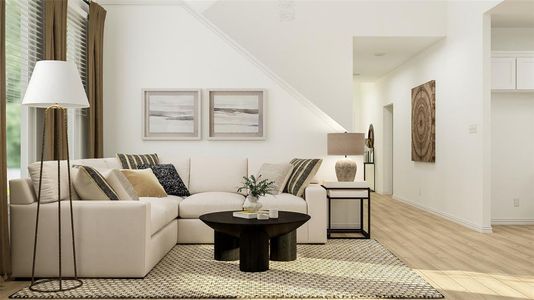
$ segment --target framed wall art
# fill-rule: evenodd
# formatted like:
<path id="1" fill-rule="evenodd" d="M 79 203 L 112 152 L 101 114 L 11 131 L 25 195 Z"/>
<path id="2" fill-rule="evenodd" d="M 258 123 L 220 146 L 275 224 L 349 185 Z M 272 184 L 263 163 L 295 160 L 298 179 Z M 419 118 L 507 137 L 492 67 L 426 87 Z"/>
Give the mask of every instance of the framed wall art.
<path id="1" fill-rule="evenodd" d="M 201 90 L 197 89 L 145 89 L 143 92 L 143 107 L 144 119 L 143 138 L 146 140 L 201 140 Z"/>
<path id="2" fill-rule="evenodd" d="M 265 90 L 259 89 L 213 89 L 208 91 L 208 110 L 209 130 L 208 139 L 213 140 L 264 140 L 266 136 L 266 94 Z"/>

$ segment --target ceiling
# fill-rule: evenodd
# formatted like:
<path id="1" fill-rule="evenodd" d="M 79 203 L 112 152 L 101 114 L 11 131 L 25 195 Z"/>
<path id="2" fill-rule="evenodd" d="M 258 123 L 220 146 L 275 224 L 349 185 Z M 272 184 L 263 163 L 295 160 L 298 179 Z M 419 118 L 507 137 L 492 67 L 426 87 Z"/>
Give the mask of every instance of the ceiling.
<path id="1" fill-rule="evenodd" d="M 358 77 L 361 81 L 373 81 L 390 72 L 423 50 L 435 43 L 444 37 L 353 37 L 353 74 Z"/>
<path id="2" fill-rule="evenodd" d="M 490 11 L 492 18 L 492 27 L 534 27 L 534 0 L 506 0 L 498 5 Z"/>

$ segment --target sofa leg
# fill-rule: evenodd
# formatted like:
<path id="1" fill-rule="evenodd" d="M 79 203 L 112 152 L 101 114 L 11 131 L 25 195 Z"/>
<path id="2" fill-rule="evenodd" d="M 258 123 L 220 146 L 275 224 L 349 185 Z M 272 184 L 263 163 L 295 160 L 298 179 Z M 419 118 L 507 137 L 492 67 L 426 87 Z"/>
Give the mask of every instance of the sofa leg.
<path id="1" fill-rule="evenodd" d="M 214 259 L 220 261 L 234 261 L 239 259 L 239 238 L 231 236 L 221 232 L 214 231 Z"/>

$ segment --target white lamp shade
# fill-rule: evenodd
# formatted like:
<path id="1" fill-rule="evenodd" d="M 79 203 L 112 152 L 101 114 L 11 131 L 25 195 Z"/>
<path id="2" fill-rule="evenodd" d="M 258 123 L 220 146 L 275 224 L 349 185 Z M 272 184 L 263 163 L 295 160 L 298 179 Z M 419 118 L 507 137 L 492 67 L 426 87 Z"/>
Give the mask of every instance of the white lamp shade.
<path id="1" fill-rule="evenodd" d="M 56 105 L 66 108 L 82 108 L 89 107 L 88 99 L 83 86 L 80 75 L 75 64 L 67 61 L 44 60 L 36 63 L 22 103 L 22 105 L 45 108 Z"/>

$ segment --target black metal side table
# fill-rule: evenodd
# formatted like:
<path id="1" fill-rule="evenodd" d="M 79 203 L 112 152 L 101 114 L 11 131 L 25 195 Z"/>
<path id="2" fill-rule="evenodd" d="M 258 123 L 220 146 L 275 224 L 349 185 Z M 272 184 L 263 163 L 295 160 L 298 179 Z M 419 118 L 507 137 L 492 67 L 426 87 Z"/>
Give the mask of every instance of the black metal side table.
<path id="1" fill-rule="evenodd" d="M 327 191 L 328 207 L 328 212 L 327 237 L 330 239 L 370 239 L 371 235 L 371 189 L 368 187 L 367 182 L 324 182 L 322 186 Z M 360 207 L 360 228 L 332 228 L 331 219 L 332 204 L 333 200 L 341 200 L 352 200 L 359 201 Z M 336 233 L 356 233 L 361 234 L 361 236 L 351 237 L 346 236 L 338 237 L 331 236 Z M 367 200 L 367 222 L 364 221 L 365 214 L 364 213 L 364 201 Z M 367 227 L 363 226 L 366 222 Z"/>

